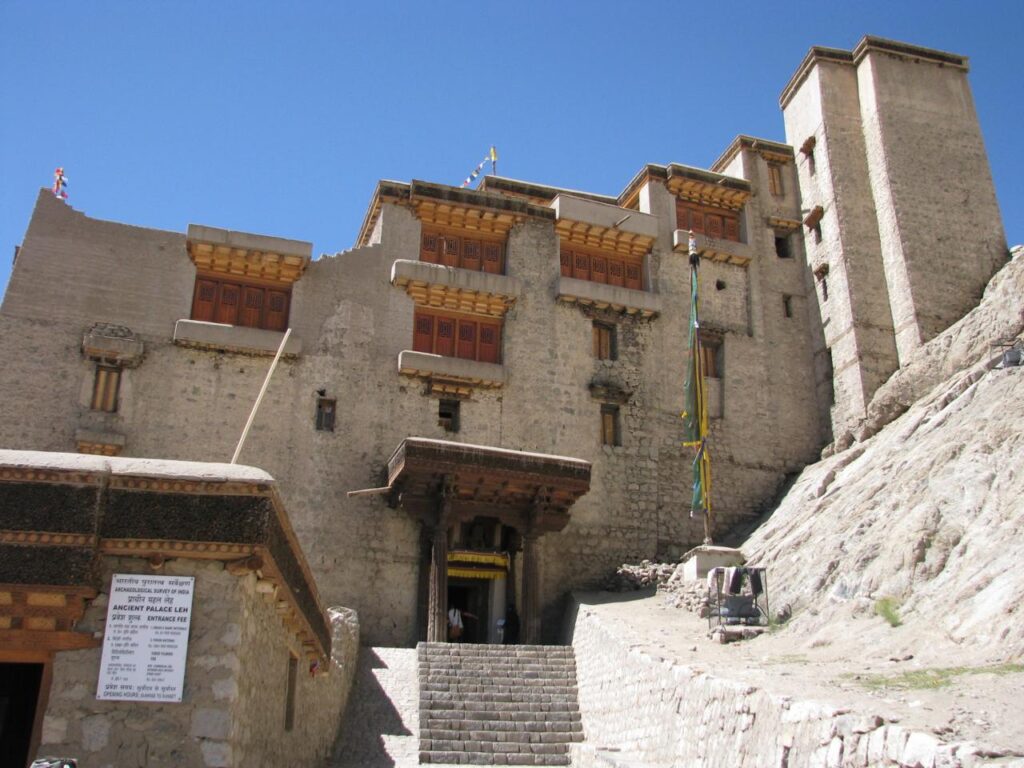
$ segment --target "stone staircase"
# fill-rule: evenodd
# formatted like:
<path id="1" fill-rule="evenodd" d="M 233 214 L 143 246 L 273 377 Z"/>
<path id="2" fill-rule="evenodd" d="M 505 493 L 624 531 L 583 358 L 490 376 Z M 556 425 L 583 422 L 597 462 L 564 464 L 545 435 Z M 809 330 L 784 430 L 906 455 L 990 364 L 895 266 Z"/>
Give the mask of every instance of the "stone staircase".
<path id="1" fill-rule="evenodd" d="M 509 765 L 570 765 L 570 744 L 584 739 L 577 698 L 575 659 L 572 647 L 524 645 L 513 646 L 434 643 L 418 644 L 420 707 L 420 762 L 436 764 Z"/>

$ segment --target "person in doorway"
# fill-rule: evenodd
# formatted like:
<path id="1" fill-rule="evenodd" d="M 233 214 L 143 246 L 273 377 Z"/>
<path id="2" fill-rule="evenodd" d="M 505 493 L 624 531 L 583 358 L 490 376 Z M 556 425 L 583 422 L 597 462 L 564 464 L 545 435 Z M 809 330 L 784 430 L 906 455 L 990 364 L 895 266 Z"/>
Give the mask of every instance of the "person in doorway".
<path id="1" fill-rule="evenodd" d="M 468 611 L 464 611 L 453 605 L 448 612 L 448 637 L 450 642 L 461 642 L 465 631 L 464 618 L 470 618 L 476 620 L 476 616 Z"/>
<path id="2" fill-rule="evenodd" d="M 505 628 L 504 637 L 504 644 L 514 645 L 519 643 L 520 625 L 520 621 L 514 605 L 509 604 L 506 610 Z"/>

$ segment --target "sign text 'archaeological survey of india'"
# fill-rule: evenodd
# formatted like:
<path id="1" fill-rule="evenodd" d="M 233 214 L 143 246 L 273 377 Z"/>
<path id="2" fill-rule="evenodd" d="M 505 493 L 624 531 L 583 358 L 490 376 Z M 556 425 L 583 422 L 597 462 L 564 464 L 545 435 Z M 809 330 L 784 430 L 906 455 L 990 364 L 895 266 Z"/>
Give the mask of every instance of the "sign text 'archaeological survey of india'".
<path id="1" fill-rule="evenodd" d="M 181 702 L 182 696 L 194 584 L 194 577 L 115 574 L 112 580 L 96 699 L 166 702 Z"/>

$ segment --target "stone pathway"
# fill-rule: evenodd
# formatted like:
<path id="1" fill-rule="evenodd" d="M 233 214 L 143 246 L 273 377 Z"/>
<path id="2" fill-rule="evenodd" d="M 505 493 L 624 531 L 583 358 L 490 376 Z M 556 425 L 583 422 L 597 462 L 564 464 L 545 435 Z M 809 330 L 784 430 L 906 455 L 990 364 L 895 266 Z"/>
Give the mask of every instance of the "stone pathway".
<path id="1" fill-rule="evenodd" d="M 413 768 L 418 765 L 418 708 L 417 653 L 415 649 L 374 647 L 361 647 L 355 681 L 331 768 Z"/>

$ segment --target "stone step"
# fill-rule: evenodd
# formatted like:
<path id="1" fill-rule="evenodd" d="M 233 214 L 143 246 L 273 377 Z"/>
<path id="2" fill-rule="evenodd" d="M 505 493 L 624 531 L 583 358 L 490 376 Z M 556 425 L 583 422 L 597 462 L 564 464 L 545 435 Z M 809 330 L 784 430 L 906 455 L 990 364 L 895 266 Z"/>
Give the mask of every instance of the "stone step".
<path id="1" fill-rule="evenodd" d="M 453 702 L 458 701 L 516 703 L 567 703 L 575 705 L 577 698 L 576 693 L 551 693 L 535 692 L 531 689 L 520 690 L 516 689 L 508 692 L 471 692 L 458 690 L 454 691 L 420 691 L 419 700 L 421 707 L 428 706 L 438 702 Z"/>
<path id="2" fill-rule="evenodd" d="M 510 662 L 503 660 L 485 660 L 481 661 L 448 658 L 441 660 L 419 660 L 418 665 L 419 669 L 456 668 L 468 673 L 485 672 L 492 670 L 531 671 L 541 672 L 550 671 L 558 672 L 575 671 L 576 667 L 574 660 L 561 660 L 554 662 L 543 662 L 531 661 Z"/>
<path id="3" fill-rule="evenodd" d="M 540 655 L 518 656 L 507 654 L 489 654 L 485 655 L 471 654 L 444 654 L 418 653 L 417 660 L 422 663 L 440 663 L 448 661 L 470 664 L 503 663 L 520 665 L 525 664 L 574 664 L 575 658 L 571 655 Z"/>
<path id="4" fill-rule="evenodd" d="M 514 723 L 529 723 L 543 726 L 549 723 L 566 723 L 580 721 L 581 717 L 578 711 L 566 711 L 528 712 L 508 711 L 503 712 L 475 710 L 430 708 L 426 710 L 420 709 L 420 724 L 450 720 L 465 721 L 498 721 L 503 720 Z"/>
<path id="5" fill-rule="evenodd" d="M 464 740 L 425 739 L 421 736 L 420 745 L 421 750 L 431 751 L 484 753 L 501 754 L 569 754 L 569 744 L 565 742 L 555 743 L 538 743 L 504 741 Z"/>
<path id="6" fill-rule="evenodd" d="M 422 673 L 434 673 L 443 672 L 457 674 L 461 677 L 486 677 L 494 675 L 500 675 L 506 677 L 527 677 L 534 678 L 549 675 L 555 677 L 575 676 L 575 665 L 563 665 L 542 667 L 538 665 L 522 665 L 484 664 L 476 666 L 460 664 L 456 662 L 445 662 L 441 664 L 418 664 L 418 671 Z"/>
<path id="7" fill-rule="evenodd" d="M 578 709 L 576 701 L 533 702 L 507 702 L 454 700 L 456 701 L 441 701 L 433 703 L 428 707 L 431 712 L 439 710 L 473 712 L 504 713 L 551 713 L 574 712 Z M 421 698 L 421 709 L 423 703 Z"/>
<path id="8" fill-rule="evenodd" d="M 446 680 L 463 680 L 475 682 L 484 682 L 490 680 L 505 682 L 511 679 L 518 682 L 539 681 L 551 681 L 556 682 L 575 681 L 576 676 L 574 671 L 568 671 L 553 673 L 543 673 L 530 671 L 518 673 L 512 670 L 498 670 L 491 672 L 464 673 L 455 668 L 428 668 L 418 671 L 421 678 L 426 678 L 428 682 L 442 682 Z"/>
<path id="9" fill-rule="evenodd" d="M 439 710 L 444 716 L 435 716 L 438 711 L 421 711 L 419 718 L 420 728 L 448 730 L 493 730 L 551 732 L 571 732 L 582 728 L 581 718 L 564 717 L 565 713 L 554 713 L 559 717 L 547 717 L 543 716 L 527 717 L 521 716 L 528 713 L 517 713 L 517 719 L 494 717 L 481 717 L 474 713 L 462 713 L 461 717 L 446 716 L 454 712 L 449 710 Z"/>
<path id="10" fill-rule="evenodd" d="M 529 645 L 525 644 L 509 645 L 462 643 L 434 643 L 422 642 L 417 645 L 417 649 L 423 652 L 436 652 L 469 653 L 501 655 L 511 654 L 516 655 L 539 654 L 549 655 L 560 654 L 573 654 L 573 646 L 563 645 Z"/>
<path id="11" fill-rule="evenodd" d="M 420 711 L 419 726 L 421 763 L 504 765 L 570 765 L 569 746 L 582 741 L 584 734 L 578 706 L 575 657 L 571 646 L 494 646 L 451 644 L 419 644 L 417 651 Z"/>
<path id="12" fill-rule="evenodd" d="M 463 693 L 510 693 L 520 690 L 527 690 L 531 693 L 561 693 L 571 695 L 577 693 L 577 687 L 574 683 L 566 682 L 560 684 L 548 681 L 543 683 L 533 682 L 529 685 L 517 685 L 513 683 L 475 682 L 465 682 L 449 679 L 449 680 L 420 683 L 420 691 L 432 691 L 440 693 L 451 691 Z"/>
<path id="13" fill-rule="evenodd" d="M 490 753 L 428 751 L 420 751 L 419 756 L 419 762 L 427 764 L 435 763 L 448 764 L 486 765 L 570 765 L 570 758 L 568 754 L 533 754 L 511 753 L 496 754 Z"/>
<path id="14" fill-rule="evenodd" d="M 501 742 L 566 744 L 573 742 L 581 742 L 583 738 L 582 725 L 573 730 L 559 730 L 538 732 L 530 730 L 515 731 L 505 730 L 484 730 L 468 729 L 420 728 L 420 740 L 445 740 L 471 742 Z"/>

